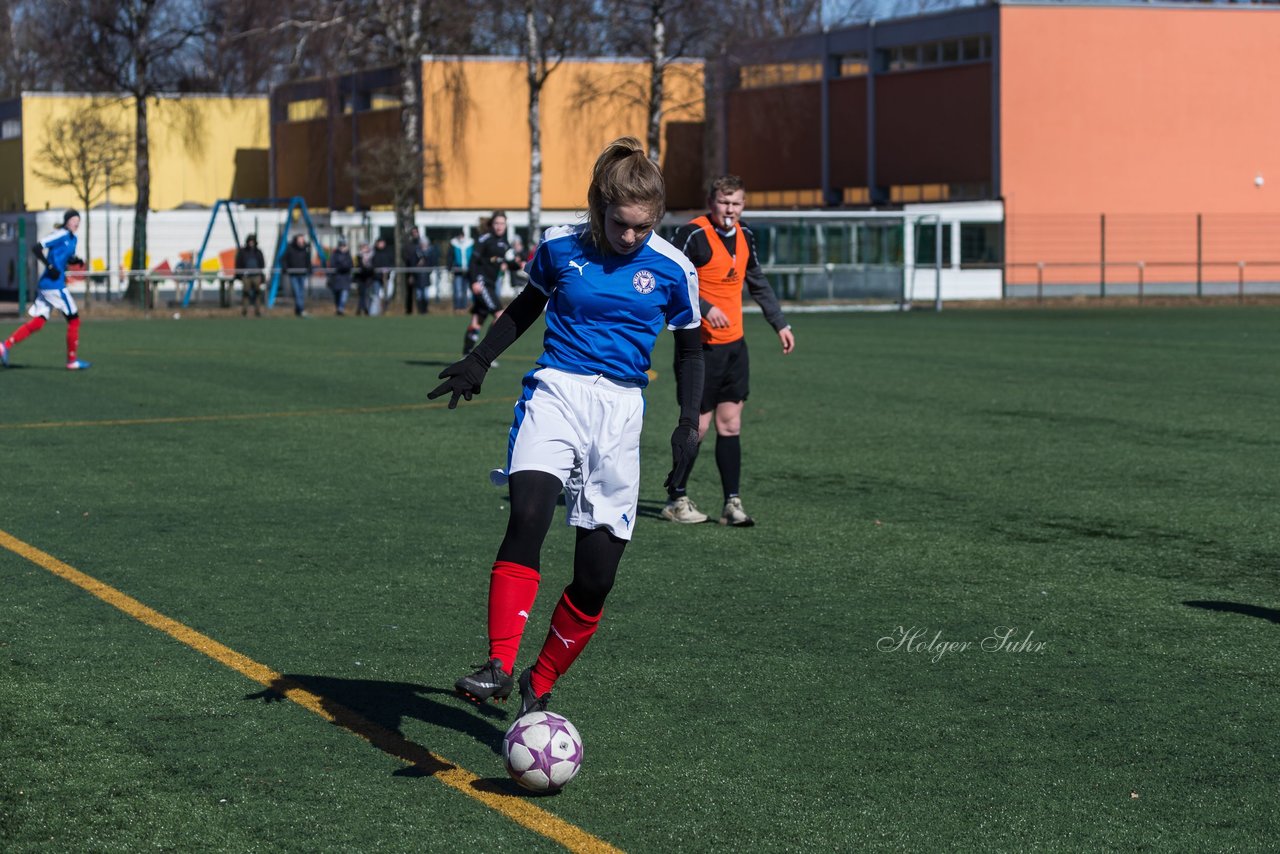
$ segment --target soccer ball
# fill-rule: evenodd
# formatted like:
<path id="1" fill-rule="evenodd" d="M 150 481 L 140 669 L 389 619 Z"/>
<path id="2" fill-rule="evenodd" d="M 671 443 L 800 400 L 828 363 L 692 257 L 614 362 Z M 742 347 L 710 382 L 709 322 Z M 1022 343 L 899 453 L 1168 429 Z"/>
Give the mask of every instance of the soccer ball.
<path id="1" fill-rule="evenodd" d="M 583 756 L 583 747 L 580 735 L 572 723 L 562 716 L 548 712 L 532 712 L 515 721 L 503 738 L 503 759 L 509 775 L 522 787 L 536 792 L 552 792 L 561 788 L 573 779 L 580 769 Z"/>

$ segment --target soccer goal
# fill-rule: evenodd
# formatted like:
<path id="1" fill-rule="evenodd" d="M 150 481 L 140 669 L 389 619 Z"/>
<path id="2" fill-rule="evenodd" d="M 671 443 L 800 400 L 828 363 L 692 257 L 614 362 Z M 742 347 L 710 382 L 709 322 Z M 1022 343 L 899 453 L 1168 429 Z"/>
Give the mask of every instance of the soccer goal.
<path id="1" fill-rule="evenodd" d="M 941 309 L 941 289 L 936 286 L 944 278 L 942 239 L 947 232 L 945 218 L 941 213 L 881 212 L 784 211 L 754 210 L 745 219 L 754 234 L 761 267 L 781 299 L 813 308 L 880 310 L 906 309 L 924 300 Z"/>

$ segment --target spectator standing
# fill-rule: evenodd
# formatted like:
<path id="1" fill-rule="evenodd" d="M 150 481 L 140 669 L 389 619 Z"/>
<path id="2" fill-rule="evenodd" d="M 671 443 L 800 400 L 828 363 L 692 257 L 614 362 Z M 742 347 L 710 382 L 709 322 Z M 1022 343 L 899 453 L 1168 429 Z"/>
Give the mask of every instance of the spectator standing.
<path id="1" fill-rule="evenodd" d="M 313 268 L 310 246 L 302 234 L 296 234 L 287 247 L 283 259 L 293 293 L 295 306 L 295 315 L 299 317 L 305 316 L 306 285 Z"/>
<path id="2" fill-rule="evenodd" d="M 424 243 L 419 229 L 415 226 L 411 229 L 402 252 L 403 266 L 410 269 L 406 270 L 405 307 L 405 315 L 412 315 L 416 304 L 418 312 L 424 315 L 428 310 L 428 297 L 430 282 L 430 268 Z"/>
<path id="3" fill-rule="evenodd" d="M 260 302 L 264 280 L 265 259 L 259 247 L 255 233 L 246 236 L 245 244 L 237 251 L 235 261 L 235 275 L 242 280 L 242 296 L 241 300 L 242 316 L 247 316 L 249 307 L 252 306 L 255 316 L 261 316 Z"/>
<path id="4" fill-rule="evenodd" d="M 355 271 L 354 276 L 358 292 L 358 298 L 357 315 L 372 315 L 373 300 L 377 284 L 377 273 L 374 267 L 373 258 L 373 250 L 369 244 L 363 243 L 359 246 L 358 261 L 358 266 Z"/>
<path id="5" fill-rule="evenodd" d="M 372 257 L 372 264 L 376 273 L 376 289 L 372 299 L 370 310 L 370 314 L 380 314 L 384 305 L 390 297 L 390 277 L 395 266 L 394 248 L 390 246 L 385 238 L 380 237 L 375 241 Z"/>
<path id="6" fill-rule="evenodd" d="M 425 274 L 428 287 L 422 292 L 422 300 L 419 305 L 419 312 L 425 314 L 429 309 L 430 288 L 436 283 L 440 265 L 440 256 L 438 248 L 429 238 L 424 238 L 424 263 L 427 269 Z"/>
<path id="7" fill-rule="evenodd" d="M 457 235 L 450 240 L 451 261 L 453 285 L 453 306 L 455 310 L 461 310 L 466 308 L 468 304 L 469 288 L 468 273 L 474 242 L 464 231 L 460 231 Z"/>
<path id="8" fill-rule="evenodd" d="M 331 271 L 329 275 L 329 286 L 334 298 L 336 315 L 344 316 L 352 280 L 353 260 L 346 239 L 340 239 L 330 258 Z"/>

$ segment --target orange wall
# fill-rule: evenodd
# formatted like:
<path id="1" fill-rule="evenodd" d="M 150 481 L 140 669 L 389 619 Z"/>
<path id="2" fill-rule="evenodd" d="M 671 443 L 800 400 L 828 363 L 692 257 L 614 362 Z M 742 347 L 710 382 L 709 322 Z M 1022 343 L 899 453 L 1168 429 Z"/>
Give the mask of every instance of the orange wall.
<path id="1" fill-rule="evenodd" d="M 1173 213 L 1177 212 L 1248 213 L 1280 211 L 1280 55 L 1280 13 L 1261 9 L 1003 6 L 1000 13 L 1002 191 L 1007 215 Z M 1253 182 L 1259 172 L 1267 181 L 1261 190 Z"/>
<path id="2" fill-rule="evenodd" d="M 425 183 L 423 204 L 428 208 L 524 208 L 528 204 L 530 135 L 527 120 L 528 90 L 523 59 L 432 59 L 423 63 L 424 119 L 423 135 L 429 163 L 434 155 L 440 166 L 438 180 Z M 591 167 L 604 144 L 621 135 L 633 135 L 645 140 L 648 66 L 640 62 L 567 60 L 552 72 L 542 92 L 541 113 L 543 164 L 542 202 L 545 209 L 584 209 Z M 665 120 L 663 167 L 667 179 L 670 206 L 690 198 L 700 199 L 701 138 L 689 124 L 702 122 L 702 66 L 687 62 L 668 69 L 665 79 L 668 113 Z"/>

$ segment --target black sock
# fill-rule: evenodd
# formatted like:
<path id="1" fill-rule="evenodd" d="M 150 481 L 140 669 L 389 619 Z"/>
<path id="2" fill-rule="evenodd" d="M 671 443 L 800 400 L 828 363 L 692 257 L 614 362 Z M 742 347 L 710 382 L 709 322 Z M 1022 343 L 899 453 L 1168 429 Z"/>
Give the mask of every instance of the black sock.
<path id="1" fill-rule="evenodd" d="M 715 451 L 716 460 L 722 482 L 725 499 L 738 494 L 740 486 L 741 460 L 740 438 L 738 435 L 726 436 L 722 435 L 717 437 Z"/>
<path id="2" fill-rule="evenodd" d="M 701 447 L 701 442 L 694 450 L 692 461 L 690 460 L 687 472 L 682 482 L 678 484 L 673 484 L 668 487 L 668 496 L 670 501 L 674 501 L 687 494 L 687 484 Z"/>
<path id="3" fill-rule="evenodd" d="M 469 354 L 479 340 L 479 330 L 468 329 L 464 337 L 463 355 Z"/>

